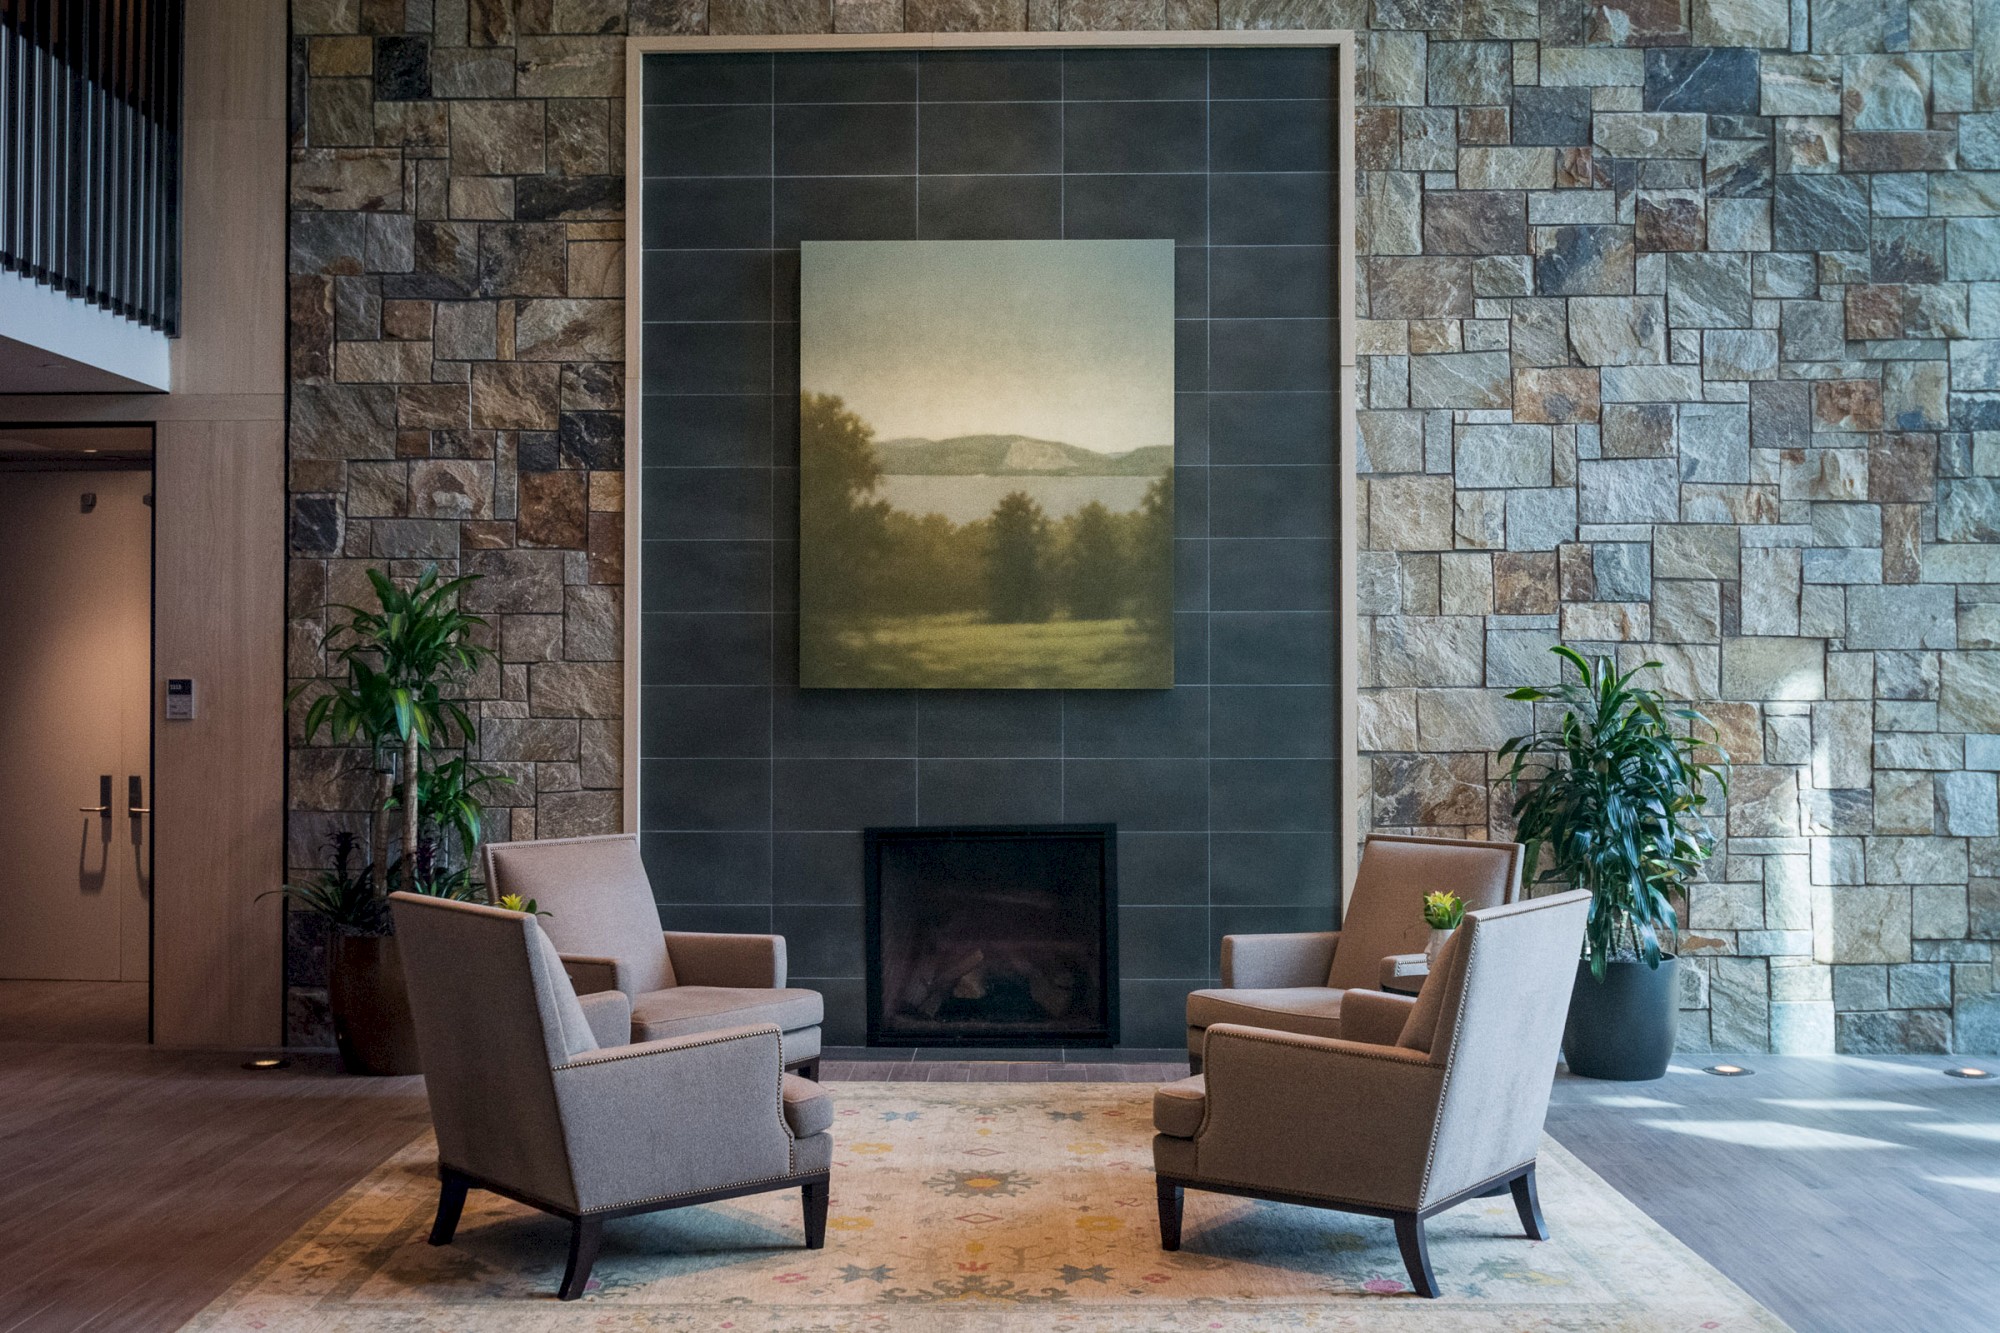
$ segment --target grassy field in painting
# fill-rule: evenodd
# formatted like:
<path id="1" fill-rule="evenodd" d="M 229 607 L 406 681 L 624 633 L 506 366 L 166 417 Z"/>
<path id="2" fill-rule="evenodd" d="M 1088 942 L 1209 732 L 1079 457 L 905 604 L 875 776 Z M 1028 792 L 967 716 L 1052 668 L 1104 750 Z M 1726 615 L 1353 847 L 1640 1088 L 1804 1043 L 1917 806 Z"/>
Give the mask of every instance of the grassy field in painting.
<path id="1" fill-rule="evenodd" d="M 909 688 L 1163 688 L 1171 685 L 1171 657 L 1158 637 L 1146 633 L 1137 619 L 1053 620 L 1037 623 L 989 623 L 978 612 L 904 617 L 878 617 L 851 628 L 830 626 L 817 654 L 806 659 L 818 669 L 801 682 L 806 686 Z"/>

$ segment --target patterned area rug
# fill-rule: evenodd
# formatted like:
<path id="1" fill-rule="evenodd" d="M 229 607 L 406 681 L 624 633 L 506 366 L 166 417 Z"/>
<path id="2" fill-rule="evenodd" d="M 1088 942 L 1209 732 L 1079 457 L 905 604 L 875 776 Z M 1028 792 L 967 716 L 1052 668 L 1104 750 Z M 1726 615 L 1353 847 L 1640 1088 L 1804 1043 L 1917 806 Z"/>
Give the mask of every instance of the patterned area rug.
<path id="1" fill-rule="evenodd" d="M 200 1330 L 346 1331 L 741 1330 L 752 1333 L 1182 1330 L 1322 1329 L 1510 1331 L 1783 1330 L 1785 1326 L 1550 1139 L 1540 1160 L 1541 1195 L 1554 1240 L 1523 1240 L 1509 1198 L 1469 1202 L 1430 1223 L 1431 1254 L 1445 1296 L 1428 1302 L 1409 1293 L 1389 1222 L 1190 1191 L 1183 1251 L 1159 1250 L 1150 1167 L 1149 1085 L 840 1083 L 829 1241 L 821 1253 L 804 1251 L 796 1190 L 609 1223 L 588 1296 L 568 1305 L 553 1299 L 565 1253 L 565 1224 L 476 1191 L 452 1247 L 424 1243 L 435 1200 L 434 1147 L 428 1135 L 401 1151 L 294 1236 L 188 1326 Z"/>

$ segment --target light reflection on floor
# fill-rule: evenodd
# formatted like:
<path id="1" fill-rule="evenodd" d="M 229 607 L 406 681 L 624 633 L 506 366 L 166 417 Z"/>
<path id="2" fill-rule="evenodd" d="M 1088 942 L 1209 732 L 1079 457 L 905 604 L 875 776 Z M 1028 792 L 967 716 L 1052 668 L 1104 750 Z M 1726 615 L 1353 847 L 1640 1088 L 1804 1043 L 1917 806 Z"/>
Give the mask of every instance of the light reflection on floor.
<path id="1" fill-rule="evenodd" d="M 1781 1150 L 1858 1150 L 1899 1149 L 1907 1145 L 1884 1140 L 1791 1124 L 1773 1120 L 1691 1120 L 1646 1119 L 1638 1123 L 1654 1129 L 1762 1149 Z"/>

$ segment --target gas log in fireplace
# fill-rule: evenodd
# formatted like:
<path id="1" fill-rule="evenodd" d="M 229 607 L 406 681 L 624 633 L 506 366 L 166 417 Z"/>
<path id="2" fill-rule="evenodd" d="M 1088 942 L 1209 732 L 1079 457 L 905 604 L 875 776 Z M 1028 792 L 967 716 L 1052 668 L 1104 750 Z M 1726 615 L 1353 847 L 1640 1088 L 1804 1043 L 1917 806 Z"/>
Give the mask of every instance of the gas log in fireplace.
<path id="1" fill-rule="evenodd" d="M 868 960 L 868 1041 L 873 1046 L 968 1045 L 1113 1045 L 1117 1039 L 1115 825 L 877 827 L 864 833 Z"/>

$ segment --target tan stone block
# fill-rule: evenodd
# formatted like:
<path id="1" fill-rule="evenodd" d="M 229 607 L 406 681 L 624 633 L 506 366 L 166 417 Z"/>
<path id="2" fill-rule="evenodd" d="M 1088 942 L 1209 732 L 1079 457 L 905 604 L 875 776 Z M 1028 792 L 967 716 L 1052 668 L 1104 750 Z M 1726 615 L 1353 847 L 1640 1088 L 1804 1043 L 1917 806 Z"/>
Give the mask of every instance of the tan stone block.
<path id="1" fill-rule="evenodd" d="M 554 430 L 559 417 L 560 369 L 553 364 L 529 362 L 475 362 L 471 368 L 471 420 L 474 427 L 497 429 Z"/>
<path id="2" fill-rule="evenodd" d="M 427 340 L 406 342 L 376 341 L 362 342 L 348 341 L 337 343 L 335 350 L 335 379 L 347 383 L 372 383 L 429 382 L 431 378 L 432 344 Z"/>
<path id="3" fill-rule="evenodd" d="M 603 241 L 579 242 L 571 241 L 567 253 L 567 294 L 573 297 L 604 297 L 623 298 L 625 290 L 624 249 L 622 241 Z"/>
<path id="4" fill-rule="evenodd" d="M 1557 582 L 1557 554 L 1553 552 L 1500 552 L 1493 555 L 1494 600 L 1496 612 L 1507 615 L 1554 615 L 1558 609 Z"/>
<path id="5" fill-rule="evenodd" d="M 318 36 L 308 40 L 308 70 L 313 77 L 363 77 L 373 75 L 373 41 L 367 36 Z"/>
<path id="6" fill-rule="evenodd" d="M 618 300 L 555 298 L 518 301 L 513 339 L 513 355 L 521 361 L 584 361 L 613 362 L 623 360 L 623 302 Z"/>
<path id="7" fill-rule="evenodd" d="M 582 549 L 587 541 L 589 516 L 586 504 L 585 474 L 579 471 L 524 472 L 519 478 L 517 536 L 523 546 Z"/>
<path id="8" fill-rule="evenodd" d="M 599 470 L 590 472 L 588 503 L 592 512 L 620 512 L 624 506 L 624 473 Z"/>
<path id="9" fill-rule="evenodd" d="M 491 463 L 453 459 L 433 459 L 413 464 L 410 477 L 411 513 L 419 517 L 463 519 L 484 519 L 492 516 L 493 467 Z"/>
<path id="10" fill-rule="evenodd" d="M 347 465 L 347 514 L 353 518 L 380 517 L 399 517 L 408 514 L 408 465 L 402 462 L 353 461 Z"/>
<path id="11" fill-rule="evenodd" d="M 535 717 L 561 716 L 615 718 L 621 715 L 623 694 L 623 670 L 616 662 L 550 662 L 533 664 L 529 669 L 529 696 L 532 713 Z"/>
<path id="12" fill-rule="evenodd" d="M 1599 374 L 1594 368 L 1525 368 L 1515 372 L 1514 421 L 1524 423 L 1594 423 L 1600 417 Z"/>
<path id="13" fill-rule="evenodd" d="M 1450 477 L 1417 475 L 1373 478 L 1369 490 L 1369 547 L 1380 550 L 1448 550 L 1453 548 L 1452 526 L 1454 489 Z"/>

